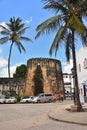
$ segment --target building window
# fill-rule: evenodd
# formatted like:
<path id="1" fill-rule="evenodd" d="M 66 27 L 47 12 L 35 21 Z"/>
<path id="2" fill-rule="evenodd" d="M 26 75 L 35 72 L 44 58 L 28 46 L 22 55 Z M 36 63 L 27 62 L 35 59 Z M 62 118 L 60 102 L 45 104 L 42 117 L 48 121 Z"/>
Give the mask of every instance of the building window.
<path id="1" fill-rule="evenodd" d="M 79 72 L 81 72 L 81 64 L 79 64 Z"/>
<path id="2" fill-rule="evenodd" d="M 87 69 L 87 59 L 85 57 L 84 60 L 83 65 L 84 69 Z"/>

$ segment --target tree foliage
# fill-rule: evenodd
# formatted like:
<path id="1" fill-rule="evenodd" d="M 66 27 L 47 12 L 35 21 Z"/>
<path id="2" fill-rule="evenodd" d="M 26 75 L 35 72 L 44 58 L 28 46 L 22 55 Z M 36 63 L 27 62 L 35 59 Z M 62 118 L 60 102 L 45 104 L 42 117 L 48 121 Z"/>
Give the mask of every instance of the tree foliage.
<path id="1" fill-rule="evenodd" d="M 84 18 L 86 18 L 87 16 L 87 0 L 42 0 L 43 4 L 44 2 L 44 7 L 42 8 L 47 9 L 52 11 L 56 14 L 50 18 L 49 18 L 40 24 L 38 25 L 36 29 L 37 33 L 35 37 L 36 40 L 41 34 L 49 34 L 54 32 L 55 31 L 56 33 L 53 40 L 52 44 L 50 48 L 49 53 L 51 56 L 55 51 L 55 55 L 56 55 L 58 50 L 61 45 L 65 46 L 65 52 L 67 60 L 68 62 L 70 59 L 72 53 L 73 60 L 73 64 L 75 79 L 75 89 L 76 95 L 75 102 L 77 106 L 77 111 L 82 111 L 82 107 L 80 102 L 79 93 L 78 83 L 77 72 L 76 62 L 75 45 L 75 34 L 77 34 L 81 37 L 84 42 L 82 42 L 83 44 L 87 46 L 86 36 L 84 35 L 86 32 L 86 27 L 84 23 Z"/>
<path id="2" fill-rule="evenodd" d="M 72 33 L 72 29 L 74 29 L 76 33 L 78 33 L 79 36 L 81 36 L 82 40 L 86 40 L 84 36 L 84 33 L 86 29 L 85 25 L 83 21 L 85 20 L 83 20 L 87 15 L 87 10 L 86 12 L 87 6 L 87 2 L 86 0 L 82 1 L 84 0 L 42 0 L 42 1 L 44 4 L 44 9 L 53 11 L 55 14 L 55 15 L 49 18 L 40 24 L 38 25 L 36 29 L 37 33 L 35 37 L 36 40 L 41 34 L 49 34 L 55 32 L 57 32 L 56 33 L 53 40 L 52 44 L 50 48 L 49 53 L 51 56 L 55 51 L 55 55 L 56 55 L 58 50 L 61 45 L 65 46 L 65 52 L 67 60 L 68 62 L 70 59 L 70 58 L 72 43 L 71 37 Z M 87 42 L 82 42 L 86 45 L 87 43 Z"/>
<path id="3" fill-rule="evenodd" d="M 1 38 L 0 39 L 0 44 L 4 44 L 8 42 L 9 40 L 11 42 L 10 47 L 8 59 L 8 75 L 10 79 L 10 62 L 12 50 L 13 45 L 17 45 L 16 46 L 20 53 L 23 51 L 25 52 L 26 50 L 22 43 L 22 41 L 29 41 L 27 42 L 32 41 L 31 39 L 25 36 L 24 35 L 24 34 L 29 27 L 25 27 L 25 23 L 22 23 L 22 18 L 21 20 L 18 16 L 17 20 L 15 17 L 11 17 L 13 18 L 10 18 L 9 23 L 6 23 L 6 26 L 0 25 L 1 31 L 2 32 L 0 32 L 3 37 Z"/>
<path id="4" fill-rule="evenodd" d="M 35 70 L 33 79 L 35 88 L 34 89 L 34 95 L 36 95 L 40 93 L 43 93 L 43 76 L 42 72 L 41 67 L 39 64 Z"/>
<path id="5" fill-rule="evenodd" d="M 15 78 L 21 78 L 19 77 L 25 78 L 27 70 L 27 66 L 23 64 L 19 66 L 16 68 L 15 74 L 14 72 L 13 77 Z"/>

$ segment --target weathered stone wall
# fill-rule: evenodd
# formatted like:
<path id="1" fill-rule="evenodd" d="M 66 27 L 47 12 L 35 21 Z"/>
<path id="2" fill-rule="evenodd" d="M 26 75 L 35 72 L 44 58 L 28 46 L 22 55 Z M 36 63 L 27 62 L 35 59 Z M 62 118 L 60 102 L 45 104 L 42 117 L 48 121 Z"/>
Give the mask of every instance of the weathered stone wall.
<path id="1" fill-rule="evenodd" d="M 9 95 L 10 93 L 10 88 L 9 83 L 10 81 L 11 89 L 12 94 L 17 94 L 22 96 L 23 94 L 23 89 L 25 85 L 25 78 L 11 78 L 9 82 L 9 78 L 0 78 L 0 95 Z"/>
<path id="2" fill-rule="evenodd" d="M 64 87 L 63 83 L 63 79 L 61 65 L 60 61 L 58 60 L 46 58 L 31 58 L 33 59 L 29 59 L 27 63 L 27 70 L 26 81 L 24 91 L 24 95 L 28 96 L 30 95 L 34 95 L 34 86 L 35 88 L 33 80 L 34 72 L 37 66 L 40 65 L 41 67 L 42 72 L 43 76 L 43 81 L 44 87 L 43 85 L 44 93 L 49 93 L 56 94 L 60 92 L 60 91 L 63 92 L 63 87 Z"/>

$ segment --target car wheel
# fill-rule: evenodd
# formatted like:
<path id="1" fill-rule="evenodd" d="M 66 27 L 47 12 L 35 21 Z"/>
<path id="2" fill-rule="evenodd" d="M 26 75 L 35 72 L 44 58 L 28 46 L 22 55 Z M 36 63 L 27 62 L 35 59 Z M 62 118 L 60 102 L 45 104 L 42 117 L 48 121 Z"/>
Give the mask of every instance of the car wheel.
<path id="1" fill-rule="evenodd" d="M 40 103 L 40 100 L 38 100 L 37 103 Z"/>
<path id="2" fill-rule="evenodd" d="M 53 100 L 49 99 L 49 103 L 53 102 L 51 101 Z"/>
<path id="3" fill-rule="evenodd" d="M 28 101 L 25 102 L 28 103 Z"/>

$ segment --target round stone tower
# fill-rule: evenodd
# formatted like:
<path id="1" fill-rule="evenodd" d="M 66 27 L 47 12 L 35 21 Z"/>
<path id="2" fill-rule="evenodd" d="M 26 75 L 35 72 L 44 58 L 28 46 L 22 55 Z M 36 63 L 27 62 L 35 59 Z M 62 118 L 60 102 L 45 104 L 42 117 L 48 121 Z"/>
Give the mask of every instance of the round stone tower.
<path id="1" fill-rule="evenodd" d="M 34 75 L 35 71 L 35 69 L 37 68 L 38 64 L 41 68 L 42 73 L 43 77 L 43 89 L 44 93 L 50 93 L 54 94 L 63 93 L 64 91 L 63 79 L 61 65 L 60 61 L 58 60 L 47 58 L 31 58 L 33 59 L 29 59 L 27 63 L 27 69 L 26 80 L 24 92 L 24 95 L 28 96 L 33 95 L 34 95 L 35 84 L 33 80 Z"/>

